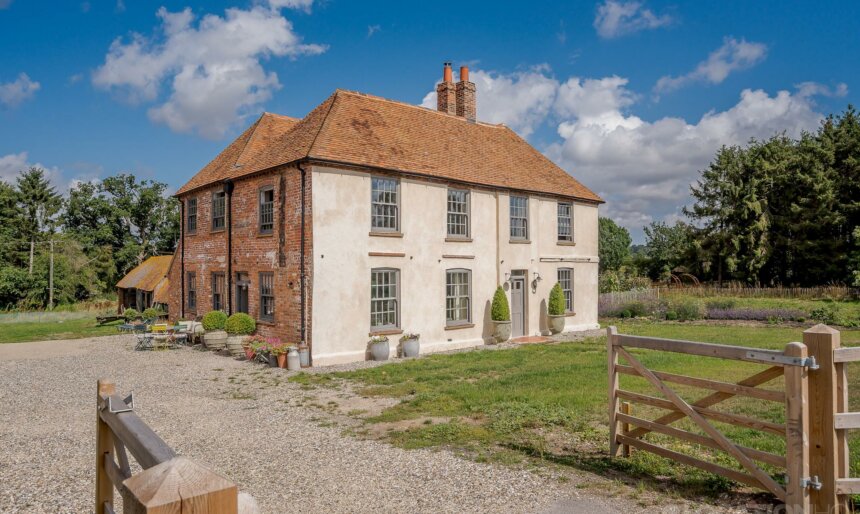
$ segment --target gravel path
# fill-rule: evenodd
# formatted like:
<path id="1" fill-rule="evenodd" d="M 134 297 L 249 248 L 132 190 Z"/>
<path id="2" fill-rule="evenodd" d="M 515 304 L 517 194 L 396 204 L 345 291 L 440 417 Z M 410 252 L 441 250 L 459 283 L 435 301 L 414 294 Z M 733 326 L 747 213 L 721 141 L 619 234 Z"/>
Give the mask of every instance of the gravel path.
<path id="1" fill-rule="evenodd" d="M 585 497 L 572 485 L 527 471 L 471 462 L 444 451 L 405 451 L 381 442 L 344 435 L 343 428 L 319 422 L 319 409 L 298 405 L 307 394 L 300 386 L 283 381 L 286 373 L 191 349 L 154 352 L 133 352 L 131 335 L 84 340 L 0 345 L 0 512 L 91 512 L 94 475 L 94 413 L 96 381 L 100 376 L 113 378 L 121 395 L 133 390 L 137 413 L 180 454 L 205 463 L 238 483 L 241 489 L 255 496 L 263 512 L 584 512 L 595 514 L 643 509 L 620 501 Z"/>

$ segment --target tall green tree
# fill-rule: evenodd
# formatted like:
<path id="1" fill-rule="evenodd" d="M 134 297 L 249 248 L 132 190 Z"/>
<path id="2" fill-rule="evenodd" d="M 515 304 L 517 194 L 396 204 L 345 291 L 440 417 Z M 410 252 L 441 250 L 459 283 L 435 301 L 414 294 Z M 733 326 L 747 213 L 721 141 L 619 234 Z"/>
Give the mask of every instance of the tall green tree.
<path id="1" fill-rule="evenodd" d="M 603 217 L 599 217 L 599 268 L 601 272 L 609 270 L 613 271 L 617 271 L 630 254 L 630 247 L 632 240 L 627 229 L 616 224 L 613 220 Z"/>
<path id="2" fill-rule="evenodd" d="M 20 225 L 22 236 L 30 242 L 29 257 L 29 275 L 33 273 L 35 246 L 36 241 L 41 239 L 44 233 L 54 233 L 57 215 L 62 207 L 62 198 L 50 184 L 42 168 L 32 167 L 19 176 L 16 183 L 18 204 L 24 215 Z"/>
<path id="3" fill-rule="evenodd" d="M 650 277 L 655 280 L 667 280 L 670 274 L 676 271 L 691 272 L 686 266 L 691 262 L 693 238 L 692 226 L 678 220 L 672 227 L 664 222 L 653 222 L 644 228 L 646 243 L 644 250 L 647 272 Z"/>

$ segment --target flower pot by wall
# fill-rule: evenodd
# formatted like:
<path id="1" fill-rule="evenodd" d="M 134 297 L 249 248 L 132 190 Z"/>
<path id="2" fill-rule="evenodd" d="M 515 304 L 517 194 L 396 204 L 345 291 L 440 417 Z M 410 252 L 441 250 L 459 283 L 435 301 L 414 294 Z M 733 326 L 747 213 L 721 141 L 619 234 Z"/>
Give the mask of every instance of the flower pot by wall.
<path id="1" fill-rule="evenodd" d="M 390 353 L 390 348 L 388 340 L 383 342 L 370 343 L 370 349 L 372 360 L 377 361 L 384 361 L 388 360 Z"/>
<path id="2" fill-rule="evenodd" d="M 565 326 L 566 320 L 566 316 L 562 315 L 548 315 L 549 323 L 549 327 L 552 334 L 558 334 L 563 332 Z"/>
<path id="3" fill-rule="evenodd" d="M 278 363 L 277 358 L 275 355 L 269 354 L 267 357 L 268 365 L 271 367 L 278 367 Z"/>
<path id="4" fill-rule="evenodd" d="M 402 354 L 404 358 L 417 357 L 420 352 L 420 339 L 416 338 L 403 341 L 401 344 Z"/>
<path id="5" fill-rule="evenodd" d="M 229 335 L 226 340 L 226 347 L 232 356 L 238 358 L 245 354 L 244 347 L 246 336 L 240 335 Z"/>
<path id="6" fill-rule="evenodd" d="M 303 368 L 310 367 L 310 351 L 308 345 L 300 345 L 298 348 L 298 354 L 300 361 L 300 366 Z"/>
<path id="7" fill-rule="evenodd" d="M 249 347 L 245 347 L 244 350 L 244 354 L 245 352 L 246 359 L 250 361 L 254 359 L 255 355 L 255 353 L 253 349 Z"/>
<path id="8" fill-rule="evenodd" d="M 277 359 L 278 367 L 281 368 L 286 368 L 287 366 L 287 354 L 282 353 L 278 355 L 277 354 Z"/>
<path id="9" fill-rule="evenodd" d="M 292 371 L 301 369 L 301 362 L 299 350 L 298 352 L 296 348 L 290 348 L 286 355 L 287 365 L 287 369 Z"/>
<path id="10" fill-rule="evenodd" d="M 494 328 L 493 333 L 493 338 L 496 343 L 502 343 L 509 340 L 511 336 L 512 325 L 512 321 L 493 321 Z"/>
<path id="11" fill-rule="evenodd" d="M 225 348 L 228 335 L 225 331 L 219 330 L 206 332 L 204 335 L 204 343 L 207 348 L 215 351 L 219 351 Z"/>

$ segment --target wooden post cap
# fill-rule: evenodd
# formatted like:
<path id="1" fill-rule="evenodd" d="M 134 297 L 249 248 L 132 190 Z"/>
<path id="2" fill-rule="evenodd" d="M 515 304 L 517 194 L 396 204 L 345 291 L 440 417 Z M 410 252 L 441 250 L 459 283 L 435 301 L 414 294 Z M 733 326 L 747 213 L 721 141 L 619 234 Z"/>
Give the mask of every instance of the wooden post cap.
<path id="1" fill-rule="evenodd" d="M 804 333 L 815 334 L 839 334 L 839 331 L 827 325 L 823 324 L 818 324 L 804 331 Z"/>
<path id="2" fill-rule="evenodd" d="M 184 457 L 176 457 L 148 469 L 122 482 L 130 493 L 124 503 L 124 511 L 128 513 L 145 513 L 149 514 L 175 512 L 202 514 L 238 514 L 238 491 L 236 485 L 221 475 Z"/>

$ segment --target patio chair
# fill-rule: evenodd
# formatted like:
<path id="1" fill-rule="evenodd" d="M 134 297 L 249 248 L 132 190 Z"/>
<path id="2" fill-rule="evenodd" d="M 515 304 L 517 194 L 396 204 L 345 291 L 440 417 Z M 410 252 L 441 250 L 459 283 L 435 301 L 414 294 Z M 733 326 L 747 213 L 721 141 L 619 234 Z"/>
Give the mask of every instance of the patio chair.
<path id="1" fill-rule="evenodd" d="M 149 350 L 153 350 L 153 334 L 147 331 L 145 325 L 138 325 L 133 327 L 132 331 L 137 340 L 135 347 L 135 351 Z"/>

